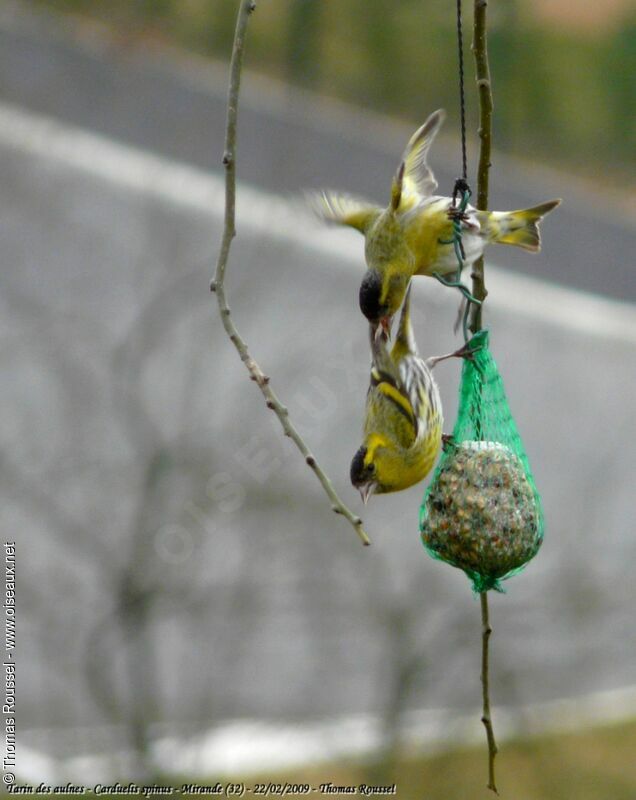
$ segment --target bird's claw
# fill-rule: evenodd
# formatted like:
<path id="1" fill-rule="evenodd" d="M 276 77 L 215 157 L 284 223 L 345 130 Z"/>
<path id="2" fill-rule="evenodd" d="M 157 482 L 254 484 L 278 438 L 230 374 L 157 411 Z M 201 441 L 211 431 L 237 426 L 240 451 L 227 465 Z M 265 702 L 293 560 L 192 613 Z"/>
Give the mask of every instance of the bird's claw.
<path id="1" fill-rule="evenodd" d="M 445 452 L 456 444 L 452 434 L 442 434 L 442 448 Z"/>
<path id="2" fill-rule="evenodd" d="M 484 349 L 484 344 L 479 344 L 475 346 L 471 346 L 471 341 L 469 340 L 460 348 L 451 355 L 456 357 L 463 358 L 469 361 L 474 362 L 475 354 Z"/>
<path id="3" fill-rule="evenodd" d="M 450 353 L 440 356 L 429 357 L 426 362 L 428 367 L 432 369 L 434 367 L 440 362 L 452 358 L 462 358 L 473 362 L 475 353 L 484 348 L 482 344 L 472 348 L 469 340 L 460 348 Z"/>

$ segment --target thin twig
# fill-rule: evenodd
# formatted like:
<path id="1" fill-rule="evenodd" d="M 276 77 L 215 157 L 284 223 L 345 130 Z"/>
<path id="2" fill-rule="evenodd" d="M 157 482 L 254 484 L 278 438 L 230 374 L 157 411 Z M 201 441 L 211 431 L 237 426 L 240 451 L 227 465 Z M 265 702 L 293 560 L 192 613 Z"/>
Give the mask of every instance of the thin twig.
<path id="1" fill-rule="evenodd" d="M 491 719 L 489 689 L 489 641 L 492 631 L 489 621 L 488 598 L 487 592 L 480 593 L 482 626 L 482 665 L 481 676 L 483 700 L 482 722 L 486 730 L 489 754 L 489 767 L 488 788 L 498 794 L 495 779 L 495 757 L 498 751 Z"/>
<path id="2" fill-rule="evenodd" d="M 480 149 L 478 170 L 477 209 L 488 210 L 489 182 L 489 172 L 491 164 L 491 151 L 493 100 L 487 46 L 487 0 L 474 0 L 474 26 L 472 47 L 475 62 L 480 114 L 479 127 Z M 488 788 L 497 793 L 495 777 L 495 760 L 497 748 L 490 712 L 489 679 L 489 641 L 492 631 L 489 621 L 488 596 L 487 592 L 482 592 L 480 596 L 482 625 L 482 663 L 481 678 L 483 694 L 483 706 L 482 721 L 486 730 L 489 755 L 488 778 Z M 484 261 L 483 256 L 474 264 L 472 276 L 472 295 L 482 301 L 482 305 L 473 304 L 470 326 L 471 331 L 475 333 L 482 328 L 482 310 L 483 302 L 487 296 L 484 273 Z"/>
<path id="3" fill-rule="evenodd" d="M 476 206 L 479 210 L 488 210 L 489 172 L 491 164 L 491 147 L 493 102 L 487 46 L 487 0 L 474 0 L 474 25 L 472 49 L 475 61 L 480 113 L 479 127 L 480 151 L 478 169 L 478 184 Z M 474 264 L 472 275 L 472 295 L 483 303 L 487 295 L 484 276 L 484 260 L 482 255 Z M 482 305 L 472 304 L 470 328 L 474 334 L 481 329 L 482 319 Z"/>
<path id="4" fill-rule="evenodd" d="M 227 122 L 223 162 L 225 169 L 225 209 L 223 234 L 214 279 L 210 285 L 211 291 L 215 292 L 224 329 L 237 350 L 249 373 L 265 397 L 267 407 L 276 414 L 286 435 L 295 443 L 309 467 L 313 470 L 330 500 L 334 512 L 343 516 L 349 521 L 364 545 L 370 544 L 361 519 L 356 515 L 341 501 L 329 479 L 290 420 L 288 412 L 269 385 L 269 378 L 251 356 L 246 343 L 240 335 L 231 318 L 231 312 L 226 299 L 224 284 L 231 243 L 235 235 L 236 165 L 236 145 L 238 102 L 245 37 L 249 17 L 256 7 L 254 0 L 241 0 L 238 13 L 230 69 L 230 77 L 227 106 Z"/>

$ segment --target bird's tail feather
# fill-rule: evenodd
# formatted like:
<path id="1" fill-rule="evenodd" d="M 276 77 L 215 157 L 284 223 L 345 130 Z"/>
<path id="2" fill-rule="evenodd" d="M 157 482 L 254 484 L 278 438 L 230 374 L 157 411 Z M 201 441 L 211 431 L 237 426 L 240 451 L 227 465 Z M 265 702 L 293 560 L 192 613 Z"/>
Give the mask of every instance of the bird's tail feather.
<path id="1" fill-rule="evenodd" d="M 540 250 L 541 242 L 539 224 L 543 217 L 559 205 L 562 200 L 556 199 L 531 208 L 509 212 L 486 212 L 485 224 L 487 235 L 489 240 L 497 243 L 513 245 L 535 252 Z"/>

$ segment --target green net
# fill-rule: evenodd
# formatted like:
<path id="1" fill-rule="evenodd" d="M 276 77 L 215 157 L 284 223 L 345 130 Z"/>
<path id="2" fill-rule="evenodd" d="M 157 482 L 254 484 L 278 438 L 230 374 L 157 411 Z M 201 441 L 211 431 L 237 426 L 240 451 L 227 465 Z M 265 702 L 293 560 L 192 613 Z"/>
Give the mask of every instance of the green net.
<path id="1" fill-rule="evenodd" d="M 420 527 L 423 543 L 430 555 L 463 570 L 471 580 L 475 592 L 502 591 L 501 581 L 519 572 L 537 552 L 543 539 L 544 524 L 542 507 L 523 445 L 508 405 L 502 380 L 488 346 L 488 331 L 482 330 L 468 342 L 474 358 L 464 361 L 461 380 L 458 416 L 450 441 L 446 443 L 434 476 L 424 496 L 420 516 Z"/>

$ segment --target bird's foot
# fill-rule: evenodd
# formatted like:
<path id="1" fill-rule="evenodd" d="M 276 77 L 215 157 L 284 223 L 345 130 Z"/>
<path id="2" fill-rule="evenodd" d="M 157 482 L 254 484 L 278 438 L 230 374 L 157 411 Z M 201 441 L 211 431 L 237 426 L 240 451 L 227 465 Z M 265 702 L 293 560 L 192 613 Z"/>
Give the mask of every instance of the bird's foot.
<path id="1" fill-rule="evenodd" d="M 454 438 L 452 434 L 442 434 L 442 448 L 445 452 L 451 448 L 455 446 L 455 442 Z"/>
<path id="2" fill-rule="evenodd" d="M 462 347 L 450 353 L 440 356 L 431 357 L 425 361 L 427 365 L 431 370 L 440 362 L 452 358 L 462 358 L 470 361 L 474 361 L 474 354 L 483 348 L 480 346 L 474 348 L 470 346 L 470 341 L 465 343 Z"/>

